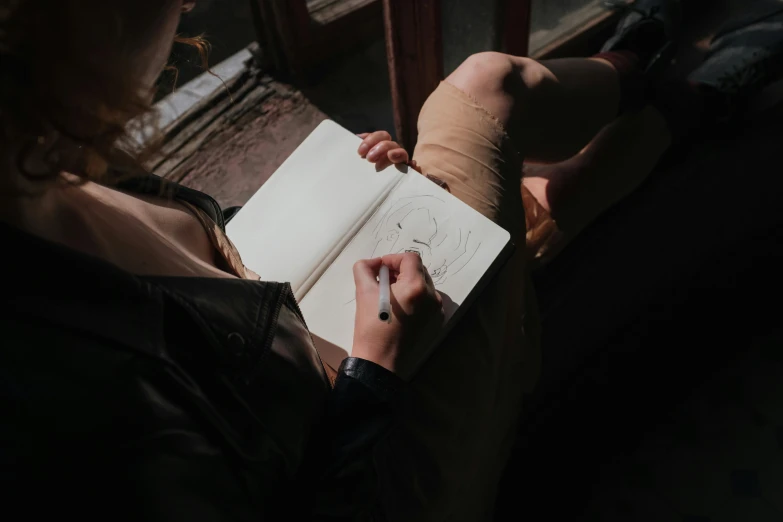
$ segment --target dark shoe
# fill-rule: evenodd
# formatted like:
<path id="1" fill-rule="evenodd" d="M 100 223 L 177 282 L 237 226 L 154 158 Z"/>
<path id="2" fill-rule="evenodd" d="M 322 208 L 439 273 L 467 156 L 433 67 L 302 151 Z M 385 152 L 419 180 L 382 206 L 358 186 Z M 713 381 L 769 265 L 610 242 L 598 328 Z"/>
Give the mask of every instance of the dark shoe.
<path id="1" fill-rule="evenodd" d="M 704 63 L 691 73 L 689 81 L 698 85 L 714 97 L 721 99 L 726 105 L 725 110 L 735 113 L 748 98 L 772 83 L 783 78 L 783 8 L 778 8 L 774 11 L 733 22 L 718 33 L 712 41 Z"/>
<path id="2" fill-rule="evenodd" d="M 615 34 L 605 43 L 601 50 L 603 52 L 626 50 L 636 53 L 640 58 L 645 76 L 653 78 L 658 76 L 671 62 L 677 50 L 677 38 L 681 21 L 681 9 L 680 0 L 638 0 L 630 4 L 619 0 L 611 0 L 604 3 L 611 8 L 628 12 L 618 24 Z"/>

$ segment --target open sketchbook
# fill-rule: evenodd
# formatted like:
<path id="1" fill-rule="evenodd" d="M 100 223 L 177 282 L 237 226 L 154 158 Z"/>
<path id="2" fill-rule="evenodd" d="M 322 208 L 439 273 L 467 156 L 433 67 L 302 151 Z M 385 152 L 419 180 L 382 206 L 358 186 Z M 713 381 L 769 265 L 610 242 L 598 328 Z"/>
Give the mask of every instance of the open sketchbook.
<path id="1" fill-rule="evenodd" d="M 377 172 L 372 164 L 357 155 L 360 138 L 328 119 L 319 125 L 248 202 L 227 226 L 227 234 L 239 251 L 245 264 L 264 280 L 290 282 L 323 360 L 335 368 L 351 353 L 355 308 L 352 266 L 357 260 L 410 251 L 420 255 L 445 303 L 445 332 L 459 318 L 460 312 L 508 257 L 512 248 L 509 233 L 417 172 L 393 167 Z"/>

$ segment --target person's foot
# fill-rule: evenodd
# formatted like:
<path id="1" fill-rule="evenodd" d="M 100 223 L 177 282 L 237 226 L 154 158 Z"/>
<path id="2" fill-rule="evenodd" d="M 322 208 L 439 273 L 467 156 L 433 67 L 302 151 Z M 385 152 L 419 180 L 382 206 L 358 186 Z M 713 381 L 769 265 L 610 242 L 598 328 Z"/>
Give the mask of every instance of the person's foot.
<path id="1" fill-rule="evenodd" d="M 680 0 L 637 0 L 631 4 L 621 0 L 606 0 L 606 5 L 612 8 L 627 11 L 626 15 L 621 19 L 613 36 L 602 47 L 601 52 L 622 51 L 631 51 L 639 57 L 642 71 L 648 78 L 655 78 L 669 65 L 674 57 L 677 46 L 676 41 L 681 21 L 681 11 Z"/>
<path id="2" fill-rule="evenodd" d="M 720 119 L 728 119 L 740 111 L 749 98 L 767 86 L 783 78 L 783 8 L 778 8 L 774 11 L 733 22 L 718 33 L 713 40 L 704 62 L 688 78 L 689 82 L 697 87 L 709 99 L 711 111 L 717 111 L 716 116 Z"/>

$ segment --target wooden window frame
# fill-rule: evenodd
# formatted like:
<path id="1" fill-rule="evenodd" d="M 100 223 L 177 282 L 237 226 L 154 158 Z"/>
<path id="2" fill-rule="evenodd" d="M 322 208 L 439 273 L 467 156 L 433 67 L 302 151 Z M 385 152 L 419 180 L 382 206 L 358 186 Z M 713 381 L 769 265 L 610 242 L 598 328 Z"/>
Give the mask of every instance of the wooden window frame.
<path id="1" fill-rule="evenodd" d="M 382 11 L 381 0 L 343 0 L 340 5 L 350 4 L 340 9 L 328 8 L 317 14 L 311 14 L 306 0 L 249 0 L 261 50 L 258 59 L 265 70 L 273 70 L 279 75 L 298 83 L 308 83 L 322 64 L 361 43 L 371 41 L 382 32 Z M 338 3 L 325 0 L 321 4 L 334 7 Z"/>
<path id="2" fill-rule="evenodd" d="M 396 139 L 412 154 L 416 143 L 418 114 L 427 98 L 434 90 L 443 77 L 443 48 L 440 0 L 383 0 L 385 33 L 393 109 L 396 135 Z"/>

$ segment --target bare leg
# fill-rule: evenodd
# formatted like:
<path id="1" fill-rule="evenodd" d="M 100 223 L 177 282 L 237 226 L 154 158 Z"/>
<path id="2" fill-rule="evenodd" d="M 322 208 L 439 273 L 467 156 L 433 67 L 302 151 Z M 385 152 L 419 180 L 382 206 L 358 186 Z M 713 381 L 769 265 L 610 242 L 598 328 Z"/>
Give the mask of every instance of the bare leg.
<path id="1" fill-rule="evenodd" d="M 586 148 L 566 161 L 548 165 L 527 165 L 523 184 L 552 216 L 566 240 L 576 235 L 600 214 L 636 189 L 652 171 L 661 156 L 669 147 L 671 139 L 666 121 L 658 111 L 650 106 L 638 112 L 625 114 L 603 129 Z"/>
<path id="2" fill-rule="evenodd" d="M 599 131 L 616 117 L 620 101 L 620 87 L 617 73 L 612 65 L 602 59 L 562 59 L 539 62 L 531 59 L 490 52 L 473 55 L 445 80 L 467 93 L 492 114 L 497 117 L 507 130 L 523 158 L 541 161 L 561 161 L 571 157 L 585 147 Z"/>
<path id="3" fill-rule="evenodd" d="M 599 59 L 565 59 L 540 62 L 498 53 L 480 53 L 469 58 L 447 79 L 449 83 L 469 94 L 503 124 L 522 158 L 531 161 L 556 163 L 531 168 L 531 175 L 525 177 L 524 185 L 555 221 L 564 238 L 556 239 L 563 245 L 600 214 L 635 189 L 650 172 L 670 143 L 667 125 L 660 113 L 651 107 L 616 118 L 620 101 L 620 85 L 618 73 L 609 62 Z M 531 242 L 546 240 L 546 233 Z M 530 244 L 531 252 L 537 252 L 537 244 Z M 556 249 L 548 252 L 547 257 L 555 253 Z"/>

